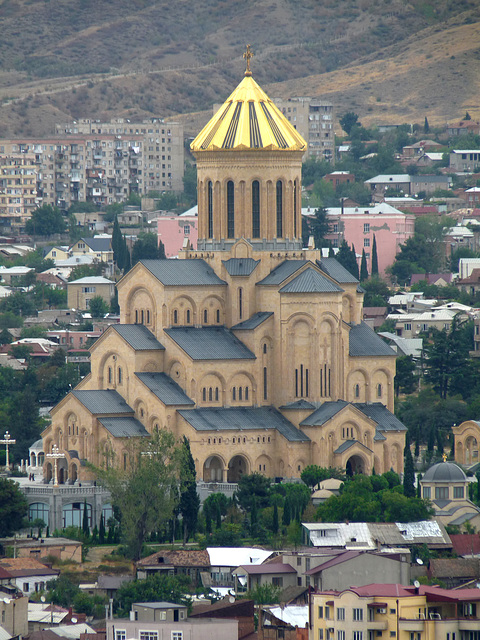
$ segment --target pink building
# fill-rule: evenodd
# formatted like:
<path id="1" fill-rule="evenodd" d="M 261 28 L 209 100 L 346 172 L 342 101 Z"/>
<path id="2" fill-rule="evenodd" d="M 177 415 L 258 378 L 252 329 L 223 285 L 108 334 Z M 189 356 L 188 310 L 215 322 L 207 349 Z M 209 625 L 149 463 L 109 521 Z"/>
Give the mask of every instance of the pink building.
<path id="1" fill-rule="evenodd" d="M 409 238 L 414 236 L 415 215 L 406 214 L 385 203 L 381 203 L 368 207 L 345 207 L 343 211 L 339 208 L 328 208 L 328 216 L 331 223 L 331 233 L 325 237 L 331 241 L 334 247 L 339 247 L 344 239 L 350 246 L 354 244 L 357 255 L 361 256 L 363 249 L 365 249 L 369 274 L 371 270 L 371 258 L 374 235 L 376 239 L 379 273 L 384 277 L 386 268 L 392 264 L 400 246 Z"/>
<path id="2" fill-rule="evenodd" d="M 184 240 L 188 238 L 193 248 L 197 248 L 198 228 L 198 220 L 196 207 L 179 216 L 172 215 L 168 216 L 162 216 L 157 219 L 157 228 L 158 240 L 164 244 L 167 259 L 178 255 L 184 245 Z"/>

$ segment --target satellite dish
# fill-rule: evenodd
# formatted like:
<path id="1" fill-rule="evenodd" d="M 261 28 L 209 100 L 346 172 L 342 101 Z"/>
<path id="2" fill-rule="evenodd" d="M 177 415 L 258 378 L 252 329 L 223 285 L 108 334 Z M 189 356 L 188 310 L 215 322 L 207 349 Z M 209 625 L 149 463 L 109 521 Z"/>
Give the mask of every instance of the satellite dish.
<path id="1" fill-rule="evenodd" d="M 46 601 L 46 600 L 45 596 L 41 596 L 41 598 L 40 598 L 42 603 L 45 603 Z"/>
<path id="2" fill-rule="evenodd" d="M 415 588 L 419 588 L 420 586 L 420 582 L 417 580 L 415 580 L 414 583 Z"/>
<path id="3" fill-rule="evenodd" d="M 235 604 L 235 597 L 231 596 L 229 596 L 229 603 L 233 604 L 234 602 Z"/>
<path id="4" fill-rule="evenodd" d="M 424 561 L 419 558 L 416 559 L 417 564 L 421 565 L 425 564 L 422 562 Z"/>
<path id="5" fill-rule="evenodd" d="M 4 603 L 8 605 L 9 603 L 10 605 L 10 599 L 6 598 L 4 598 Z"/>
<path id="6" fill-rule="evenodd" d="M 75 624 L 77 623 L 77 619 L 76 617 L 72 617 L 71 620 L 72 623 Z"/>

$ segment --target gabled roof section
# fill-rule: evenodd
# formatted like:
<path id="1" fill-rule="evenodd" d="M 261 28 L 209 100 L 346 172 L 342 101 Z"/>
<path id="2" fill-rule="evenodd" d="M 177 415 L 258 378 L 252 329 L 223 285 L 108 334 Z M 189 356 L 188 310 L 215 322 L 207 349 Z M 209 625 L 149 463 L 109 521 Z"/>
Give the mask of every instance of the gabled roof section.
<path id="1" fill-rule="evenodd" d="M 113 330 L 115 330 L 135 351 L 150 350 L 165 350 L 165 348 L 145 326 L 140 324 L 119 324 L 115 325 L 111 325 Z"/>
<path id="2" fill-rule="evenodd" d="M 94 237 L 92 238 L 82 238 L 82 240 L 92 251 L 99 252 L 108 252 L 112 251 L 111 241 L 111 237 Z"/>
<path id="3" fill-rule="evenodd" d="M 285 410 L 311 410 L 315 409 L 315 405 L 301 398 L 300 400 L 293 402 L 287 404 L 280 407 L 280 409 Z"/>
<path id="4" fill-rule="evenodd" d="M 231 330 L 252 330 L 256 328 L 261 325 L 264 321 L 273 316 L 273 312 L 258 312 L 253 314 L 250 318 L 231 327 Z"/>
<path id="5" fill-rule="evenodd" d="M 359 281 L 342 265 L 333 257 L 318 259 L 317 264 L 322 271 L 323 271 L 337 282 L 341 284 L 352 283 L 358 283 Z"/>
<path id="6" fill-rule="evenodd" d="M 134 410 L 128 405 L 120 394 L 115 390 L 109 389 L 107 390 L 73 390 L 71 394 L 80 401 L 91 414 L 134 414 Z"/>
<path id="7" fill-rule="evenodd" d="M 315 411 L 300 423 L 300 426 L 320 426 L 324 424 L 340 411 L 348 405 L 349 403 L 340 399 L 339 401 L 325 402 Z"/>
<path id="8" fill-rule="evenodd" d="M 344 290 L 312 267 L 308 267 L 292 280 L 279 290 L 282 293 L 332 293 L 341 292 Z"/>
<path id="9" fill-rule="evenodd" d="M 355 357 L 376 356 L 374 357 L 392 356 L 396 356 L 396 352 L 389 346 L 365 323 L 361 323 L 352 325 L 349 334 L 349 355 Z"/>
<path id="10" fill-rule="evenodd" d="M 225 285 L 226 283 L 217 276 L 211 266 L 201 259 L 186 259 L 184 260 L 172 259 L 149 260 L 140 261 L 152 274 L 156 278 L 165 286 L 208 286 Z"/>
<path id="11" fill-rule="evenodd" d="M 379 401 L 374 403 L 352 403 L 353 405 L 372 420 L 377 423 L 377 430 L 382 432 L 389 431 L 406 431 L 407 429 L 404 424 L 381 403 Z"/>
<path id="12" fill-rule="evenodd" d="M 357 440 L 347 440 L 342 443 L 334 452 L 336 454 L 340 454 L 346 451 L 355 445 L 357 445 L 361 447 L 361 448 L 371 452 L 372 450 L 367 447 L 359 441 Z"/>
<path id="13" fill-rule="evenodd" d="M 257 285 L 279 285 L 309 261 L 305 260 L 285 260 L 272 270 L 267 276 L 257 283 Z"/>
<path id="14" fill-rule="evenodd" d="M 201 131 L 190 145 L 193 152 L 217 150 L 263 150 L 286 151 L 302 151 L 306 149 L 306 142 L 292 125 L 250 75 L 246 75 L 237 87 L 213 117 Z"/>
<path id="15" fill-rule="evenodd" d="M 251 258 L 231 258 L 228 260 L 222 261 L 226 269 L 230 276 L 234 277 L 249 276 L 254 270 L 258 264 L 259 264 L 260 260 L 255 260 Z"/>
<path id="16" fill-rule="evenodd" d="M 143 382 L 152 393 L 157 396 L 162 403 L 166 405 L 195 405 L 194 401 L 190 399 L 179 385 L 171 378 L 164 373 L 146 372 L 135 373 L 137 378 Z"/>
<path id="17" fill-rule="evenodd" d="M 186 353 L 194 360 L 221 360 L 244 359 L 255 359 L 256 355 L 238 339 L 231 331 L 224 327 L 173 327 L 175 328 L 165 329 L 165 333 Z"/>
<path id="18" fill-rule="evenodd" d="M 199 408 L 191 410 L 178 410 L 179 414 L 197 431 L 218 431 L 272 429 L 276 430 L 289 441 L 310 441 L 307 436 L 290 422 L 273 406 L 267 407 L 243 407 L 221 408 Z"/>
<path id="19" fill-rule="evenodd" d="M 145 428 L 142 423 L 133 417 L 115 416 L 117 417 L 106 417 L 97 419 L 106 428 L 113 437 L 123 438 L 136 437 L 149 437 L 150 433 Z"/>

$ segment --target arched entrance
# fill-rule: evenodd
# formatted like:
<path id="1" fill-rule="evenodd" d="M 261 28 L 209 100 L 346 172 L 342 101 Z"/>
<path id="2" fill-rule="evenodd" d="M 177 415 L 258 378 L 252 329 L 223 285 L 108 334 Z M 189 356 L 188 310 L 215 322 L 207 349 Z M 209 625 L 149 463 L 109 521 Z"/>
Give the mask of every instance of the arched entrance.
<path id="1" fill-rule="evenodd" d="M 238 482 L 242 476 L 249 473 L 248 465 L 248 461 L 241 455 L 235 455 L 230 461 L 228 467 L 228 472 L 227 481 L 234 483 Z"/>
<path id="2" fill-rule="evenodd" d="M 223 462 L 220 457 L 214 455 L 209 457 L 205 462 L 203 468 L 203 478 L 204 482 L 223 482 L 223 474 L 224 466 Z"/>
<path id="3" fill-rule="evenodd" d="M 358 455 L 354 455 L 349 458 L 346 464 L 346 473 L 349 477 L 357 474 L 361 474 L 365 473 L 365 465 L 364 461 L 362 457 Z"/>
<path id="4" fill-rule="evenodd" d="M 53 468 L 51 463 L 48 463 L 46 466 L 45 481 L 46 483 L 50 483 L 52 481 L 53 475 Z"/>
<path id="5" fill-rule="evenodd" d="M 77 467 L 76 465 L 72 463 L 70 467 L 70 484 L 74 484 L 77 479 Z"/>

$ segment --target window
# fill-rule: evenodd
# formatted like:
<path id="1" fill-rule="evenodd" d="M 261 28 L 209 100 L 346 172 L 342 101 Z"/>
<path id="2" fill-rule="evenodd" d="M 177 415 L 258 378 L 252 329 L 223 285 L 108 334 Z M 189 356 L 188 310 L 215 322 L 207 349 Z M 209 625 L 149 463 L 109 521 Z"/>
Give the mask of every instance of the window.
<path id="1" fill-rule="evenodd" d="M 364 223 L 364 230 L 363 228 L 364 233 L 369 233 L 370 231 L 370 223 Z"/>
<path id="2" fill-rule="evenodd" d="M 377 386 L 377 397 L 380 398 L 382 397 L 382 385 L 379 383 Z"/>
<path id="3" fill-rule="evenodd" d="M 263 370 L 263 394 L 264 400 L 267 400 L 268 394 L 268 390 L 267 386 L 268 382 L 267 375 L 267 367 L 264 367 Z"/>
<path id="4" fill-rule="evenodd" d="M 239 314 L 239 318 L 242 319 L 243 315 L 243 290 L 244 289 L 240 288 L 238 290 L 238 304 Z"/>
<path id="5" fill-rule="evenodd" d="M 260 238 L 260 185 L 258 180 L 252 181 L 252 238 Z"/>
<path id="6" fill-rule="evenodd" d="M 338 233 L 339 227 L 338 228 L 338 223 L 333 223 L 333 233 Z"/>
<path id="7" fill-rule="evenodd" d="M 283 237 L 283 185 L 280 179 L 276 184 L 276 225 L 277 229 L 276 233 L 278 239 Z"/>
<path id="8" fill-rule="evenodd" d="M 354 631 L 353 634 L 353 640 L 363 640 L 363 632 L 361 631 Z"/>
<path id="9" fill-rule="evenodd" d="M 220 324 L 220 311 L 218 308 L 216 311 L 216 323 L 219 324 Z"/>
<path id="10" fill-rule="evenodd" d="M 363 621 L 363 609 L 359 608 L 354 608 L 353 611 L 353 620 L 356 621 Z"/>
<path id="11" fill-rule="evenodd" d="M 454 487 L 454 498 L 459 499 L 461 498 L 462 500 L 464 497 L 464 487 Z"/>
<path id="12" fill-rule="evenodd" d="M 172 631 L 171 634 L 171 640 L 183 640 L 183 631 Z"/>
<path id="13" fill-rule="evenodd" d="M 355 398 L 359 398 L 360 396 L 360 385 L 358 384 L 356 384 L 354 388 L 354 394 Z"/>
<path id="14" fill-rule="evenodd" d="M 227 184 L 227 238 L 235 238 L 234 219 L 234 185 L 233 181 L 228 181 Z"/>
<path id="15" fill-rule="evenodd" d="M 324 631 L 323 629 L 319 629 L 319 631 L 318 640 L 324 640 Z"/>
<path id="16" fill-rule="evenodd" d="M 337 620 L 341 621 L 345 620 L 345 608 L 337 608 Z"/>
<path id="17" fill-rule="evenodd" d="M 191 319 L 191 313 L 189 309 L 187 309 L 186 314 L 186 323 L 189 324 Z"/>
<path id="18" fill-rule="evenodd" d="M 208 238 L 213 238 L 213 185 L 210 180 L 207 187 L 207 198 L 208 220 Z"/>
<path id="19" fill-rule="evenodd" d="M 411 331 L 412 327 L 411 323 L 405 323 L 404 325 L 404 329 L 407 330 Z"/>
<path id="20" fill-rule="evenodd" d="M 449 487 L 435 487 L 435 499 L 449 500 Z"/>
<path id="21" fill-rule="evenodd" d="M 190 235 L 190 225 L 184 225 L 184 235 Z"/>
<path id="22" fill-rule="evenodd" d="M 325 606 L 325 618 L 328 619 L 330 618 L 330 608 L 329 606 Z"/>
<path id="23" fill-rule="evenodd" d="M 139 639 L 142 640 L 158 640 L 158 631 L 140 631 L 139 634 Z"/>
<path id="24" fill-rule="evenodd" d="M 423 498 L 428 499 L 432 498 L 431 497 L 431 487 L 423 487 Z"/>
<path id="25" fill-rule="evenodd" d="M 110 367 L 108 367 L 108 382 L 111 383 L 112 381 L 112 368 Z"/>
<path id="26" fill-rule="evenodd" d="M 365 248 L 369 248 L 370 246 L 370 238 L 364 238 L 364 246 Z"/>
<path id="27" fill-rule="evenodd" d="M 345 640 L 345 631 L 343 630 L 338 630 L 337 633 L 337 640 Z"/>
<path id="28" fill-rule="evenodd" d="M 278 587 L 283 587 L 283 577 L 273 577 L 272 580 L 272 585 Z"/>
<path id="29" fill-rule="evenodd" d="M 126 640 L 126 630 L 116 629 L 115 632 L 115 640 Z"/>
<path id="30" fill-rule="evenodd" d="M 29 592 L 29 583 L 23 583 L 23 591 L 25 592 Z"/>
<path id="31" fill-rule="evenodd" d="M 296 179 L 294 182 L 294 187 L 293 191 L 294 201 L 293 213 L 294 219 L 294 236 L 296 239 L 297 235 L 297 198 L 298 186 L 298 182 Z"/>
<path id="32" fill-rule="evenodd" d="M 207 324 L 208 322 L 208 311 L 206 308 L 204 311 L 204 323 Z"/>
<path id="33" fill-rule="evenodd" d="M 122 382 L 122 368 L 120 367 L 118 367 L 118 383 L 121 384 Z"/>
<path id="34" fill-rule="evenodd" d="M 173 315 L 173 320 L 174 324 L 178 324 L 178 311 L 176 310 L 174 310 Z"/>

